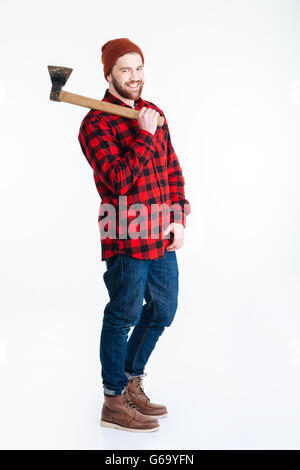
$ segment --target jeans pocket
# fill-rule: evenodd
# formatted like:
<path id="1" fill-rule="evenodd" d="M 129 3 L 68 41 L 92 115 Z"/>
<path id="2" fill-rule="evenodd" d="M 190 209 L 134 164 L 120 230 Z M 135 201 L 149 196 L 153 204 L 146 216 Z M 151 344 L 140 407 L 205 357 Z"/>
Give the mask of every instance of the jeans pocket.
<path id="1" fill-rule="evenodd" d="M 113 269 L 114 272 L 116 268 L 117 269 L 118 269 L 120 273 L 120 276 L 123 280 L 124 274 L 124 258 L 123 260 L 124 254 L 119 253 L 110 257 L 105 260 L 106 261 L 107 271 L 111 269 Z"/>

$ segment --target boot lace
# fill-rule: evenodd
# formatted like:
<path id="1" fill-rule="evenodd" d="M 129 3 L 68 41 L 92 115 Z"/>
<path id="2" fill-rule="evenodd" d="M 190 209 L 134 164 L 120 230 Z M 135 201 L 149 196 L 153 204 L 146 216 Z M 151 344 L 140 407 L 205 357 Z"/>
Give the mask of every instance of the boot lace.
<path id="1" fill-rule="evenodd" d="M 127 391 L 126 389 L 123 395 L 124 397 L 124 401 L 126 405 L 127 406 L 128 406 L 132 409 L 137 409 L 137 408 L 131 400 L 130 399 Z"/>
<path id="2" fill-rule="evenodd" d="M 145 393 L 143 386 L 142 381 L 145 376 L 147 376 L 147 373 L 144 373 L 144 374 L 138 377 L 136 377 L 138 388 L 138 392 L 139 390 L 140 395 L 142 395 L 144 399 L 148 400 L 150 403 L 150 400 L 148 396 Z"/>

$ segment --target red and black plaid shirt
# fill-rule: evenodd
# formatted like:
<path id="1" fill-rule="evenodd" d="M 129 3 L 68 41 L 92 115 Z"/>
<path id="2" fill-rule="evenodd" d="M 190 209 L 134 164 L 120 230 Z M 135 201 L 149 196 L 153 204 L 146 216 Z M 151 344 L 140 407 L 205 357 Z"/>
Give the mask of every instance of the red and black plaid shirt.
<path id="1" fill-rule="evenodd" d="M 167 122 L 163 112 L 154 104 L 139 98 L 135 103 L 135 110 L 152 107 L 164 117 L 164 126 L 158 126 L 154 135 L 140 128 L 136 119 L 125 118 L 97 110 L 90 110 L 84 118 L 81 124 L 78 137 L 81 148 L 94 173 L 94 179 L 101 201 L 98 219 L 103 260 L 119 253 L 123 253 L 139 259 L 154 259 L 163 256 L 166 246 L 172 242 L 173 234 L 164 237 L 163 232 L 170 222 L 179 222 L 186 226 L 186 217 L 191 211 L 190 204 L 185 198 L 183 174 L 176 154 L 172 146 Z M 133 108 L 106 90 L 103 100 L 118 105 Z M 105 235 L 107 228 L 113 229 L 109 236 Z M 112 204 L 114 211 L 109 210 Z"/>

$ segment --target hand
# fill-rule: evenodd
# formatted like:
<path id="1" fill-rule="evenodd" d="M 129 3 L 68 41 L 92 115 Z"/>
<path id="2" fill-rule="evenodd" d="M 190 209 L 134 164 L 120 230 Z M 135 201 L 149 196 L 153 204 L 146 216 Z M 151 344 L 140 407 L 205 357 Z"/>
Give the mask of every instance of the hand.
<path id="1" fill-rule="evenodd" d="M 158 112 L 151 108 L 149 108 L 143 107 L 139 112 L 137 120 L 140 128 L 145 130 L 149 132 L 154 135 L 157 127 L 157 121 L 159 116 Z"/>
<path id="2" fill-rule="evenodd" d="M 170 231 L 174 233 L 174 239 L 172 243 L 166 247 L 167 252 L 168 251 L 173 251 L 178 249 L 182 247 L 183 246 L 184 236 L 184 225 L 180 223 L 171 223 L 164 232 L 164 235 L 167 235 Z"/>

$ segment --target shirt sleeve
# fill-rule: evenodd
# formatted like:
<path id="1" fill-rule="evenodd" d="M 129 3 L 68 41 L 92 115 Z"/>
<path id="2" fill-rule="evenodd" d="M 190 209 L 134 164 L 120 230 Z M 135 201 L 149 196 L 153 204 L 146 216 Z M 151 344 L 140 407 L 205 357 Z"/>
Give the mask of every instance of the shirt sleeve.
<path id="1" fill-rule="evenodd" d="M 172 145 L 168 124 L 166 119 L 164 115 L 166 129 L 168 134 L 167 143 L 167 154 L 168 174 L 168 178 L 171 195 L 172 205 L 172 210 L 170 214 L 170 223 L 174 222 L 181 223 L 186 227 L 186 217 L 191 211 L 190 203 L 185 197 L 185 182 L 180 164 L 178 158 Z"/>
<path id="2" fill-rule="evenodd" d="M 107 186 L 112 193 L 120 195 L 124 195 L 128 192 L 140 175 L 144 166 L 148 161 L 156 150 L 155 145 L 154 136 L 149 132 L 143 129 L 139 129 L 137 137 L 126 153 L 121 148 L 118 140 L 108 123 L 103 120 L 97 120 L 93 120 L 81 125 L 78 137 L 82 150 L 89 163 L 103 184 Z"/>

